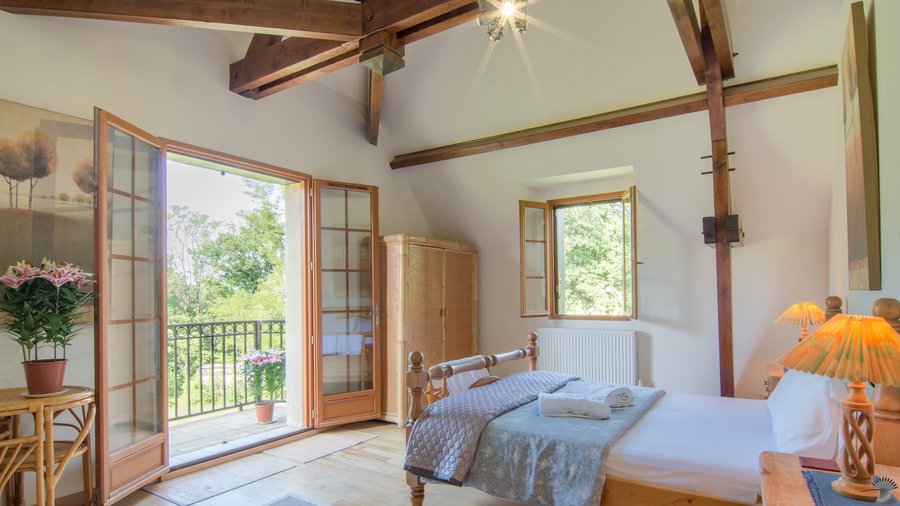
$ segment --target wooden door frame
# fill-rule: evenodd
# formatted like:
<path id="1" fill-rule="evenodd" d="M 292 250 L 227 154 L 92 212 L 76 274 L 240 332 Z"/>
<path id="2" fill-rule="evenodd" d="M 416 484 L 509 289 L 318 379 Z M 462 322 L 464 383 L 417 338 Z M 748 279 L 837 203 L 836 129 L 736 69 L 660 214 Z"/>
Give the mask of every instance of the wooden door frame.
<path id="1" fill-rule="evenodd" d="M 165 337 L 167 316 L 166 311 L 166 288 L 164 275 L 166 262 L 165 225 L 167 216 L 162 211 L 158 217 L 160 234 L 157 243 L 157 282 L 159 287 L 160 355 L 160 405 L 161 421 L 160 432 L 138 443 L 112 454 L 108 451 L 109 435 L 109 410 L 106 402 L 109 398 L 108 345 L 109 298 L 101 296 L 96 306 L 95 359 L 95 383 L 98 401 L 96 454 L 99 501 L 103 504 L 115 502 L 168 471 L 168 436 L 167 395 L 162 395 L 167 389 L 167 343 Z M 95 213 L 94 241 L 97 289 L 102 290 L 110 275 L 105 253 L 108 239 L 108 214 L 106 204 L 108 198 L 107 127 L 111 126 L 160 149 L 157 171 L 158 208 L 165 209 L 165 169 L 166 147 L 161 139 L 97 107 L 95 111 L 95 125 L 97 136 L 95 147 L 95 157 L 97 168 L 97 195 Z M 159 445 L 163 453 L 162 465 L 157 467 L 125 484 L 115 491 L 111 490 L 110 466 Z"/>
<path id="2" fill-rule="evenodd" d="M 314 404 L 309 411 L 315 428 L 328 427 L 377 418 L 381 411 L 381 396 L 379 392 L 381 383 L 380 288 L 380 276 L 379 219 L 378 186 L 315 179 L 314 183 L 311 212 L 313 224 L 312 235 L 314 259 L 310 266 L 313 273 L 311 286 L 313 294 L 310 300 L 313 307 L 312 315 L 315 319 L 309 344 L 310 368 L 314 375 L 314 381 L 310 383 L 314 397 Z M 331 189 L 368 192 L 371 196 L 371 260 L 372 284 L 371 288 L 373 315 L 372 327 L 373 351 L 373 387 L 370 392 L 374 399 L 374 409 L 372 413 L 361 415 L 352 415 L 329 421 L 322 422 L 325 399 L 324 391 L 323 362 L 321 352 L 322 325 L 321 274 L 321 232 L 320 228 L 321 202 L 320 193 L 321 189 Z M 344 400 L 369 396 L 370 389 L 360 391 L 329 395 L 330 399 Z M 317 413 L 312 416 L 312 409 Z"/>

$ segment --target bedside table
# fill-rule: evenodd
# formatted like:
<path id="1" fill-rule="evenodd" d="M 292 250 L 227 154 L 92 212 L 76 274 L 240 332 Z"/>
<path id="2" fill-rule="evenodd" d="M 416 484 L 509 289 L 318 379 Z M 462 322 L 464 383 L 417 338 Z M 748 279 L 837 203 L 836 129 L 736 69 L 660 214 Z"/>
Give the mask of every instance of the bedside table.
<path id="1" fill-rule="evenodd" d="M 784 369 L 782 366 L 775 364 L 767 364 L 767 375 L 764 383 L 765 389 L 764 393 L 761 396 L 762 399 L 767 399 L 774 390 L 780 380 L 784 375 Z"/>
<path id="2" fill-rule="evenodd" d="M 760 456 L 760 465 L 762 485 L 762 504 L 770 506 L 814 506 L 806 481 L 801 473 L 802 469 L 799 461 L 799 457 L 795 455 L 773 452 L 762 452 Z M 900 480 L 900 468 L 875 464 L 875 476 L 887 476 L 896 481 Z M 900 500 L 900 490 L 895 490 L 895 495 Z"/>

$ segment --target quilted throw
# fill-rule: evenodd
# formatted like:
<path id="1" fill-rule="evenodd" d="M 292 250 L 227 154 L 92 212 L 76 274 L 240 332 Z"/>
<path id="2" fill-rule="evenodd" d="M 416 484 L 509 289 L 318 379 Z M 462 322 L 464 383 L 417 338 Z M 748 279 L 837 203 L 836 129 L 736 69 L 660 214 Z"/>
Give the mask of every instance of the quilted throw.
<path id="1" fill-rule="evenodd" d="M 577 377 L 546 371 L 533 371 L 513 375 L 488 385 L 450 396 L 432 404 L 425 409 L 416 422 L 410 435 L 404 468 L 408 471 L 419 476 L 461 486 L 472 464 L 481 434 L 485 426 L 496 417 L 535 400 L 540 392 L 553 392 Z"/>

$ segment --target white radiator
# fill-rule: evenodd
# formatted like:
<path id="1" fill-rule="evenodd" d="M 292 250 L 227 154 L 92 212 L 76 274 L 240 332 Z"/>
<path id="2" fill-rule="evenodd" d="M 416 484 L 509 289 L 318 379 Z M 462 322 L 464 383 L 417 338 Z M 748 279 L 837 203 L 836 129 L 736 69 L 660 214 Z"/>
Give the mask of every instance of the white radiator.
<path id="1" fill-rule="evenodd" d="M 539 351 L 538 360 L 538 370 L 546 370 L 575 375 L 585 379 L 628 385 L 637 385 L 636 340 L 634 330 L 613 330 L 540 328 L 537 330 Z"/>

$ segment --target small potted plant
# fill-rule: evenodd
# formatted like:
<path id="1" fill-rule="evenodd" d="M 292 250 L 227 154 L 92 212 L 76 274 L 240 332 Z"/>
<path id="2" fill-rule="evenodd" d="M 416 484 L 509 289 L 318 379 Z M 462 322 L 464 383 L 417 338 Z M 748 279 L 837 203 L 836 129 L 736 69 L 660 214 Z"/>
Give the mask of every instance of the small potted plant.
<path id="1" fill-rule="evenodd" d="M 271 349 L 267 351 L 251 350 L 241 357 L 244 363 L 244 374 L 249 386 L 250 394 L 257 400 L 255 404 L 257 423 L 264 424 L 274 422 L 274 402 L 284 384 L 285 378 L 285 351 L 278 349 Z M 263 400 L 263 392 L 268 396 L 267 400 Z"/>
<path id="2" fill-rule="evenodd" d="M 76 265 L 64 262 L 58 263 L 43 258 L 40 268 L 25 260 L 9 267 L 0 280 L 0 322 L 21 348 L 27 388 L 30 395 L 43 395 L 61 392 L 67 360 L 66 352 L 78 328 L 78 318 L 82 315 L 84 308 L 95 296 L 91 288 L 94 283 L 93 275 L 85 272 Z M 38 355 L 41 348 L 52 348 L 52 358 L 42 358 Z"/>

